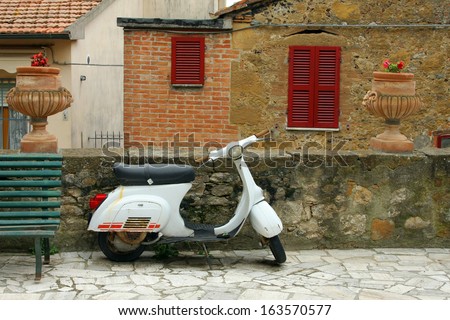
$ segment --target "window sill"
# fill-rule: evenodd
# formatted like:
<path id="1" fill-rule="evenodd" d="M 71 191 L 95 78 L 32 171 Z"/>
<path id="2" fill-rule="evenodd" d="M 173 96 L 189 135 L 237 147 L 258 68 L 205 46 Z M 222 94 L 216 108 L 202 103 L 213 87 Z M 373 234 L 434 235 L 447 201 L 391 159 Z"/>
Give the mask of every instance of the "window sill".
<path id="1" fill-rule="evenodd" d="M 313 128 L 315 127 L 310 128 L 290 127 L 286 127 L 286 130 L 297 131 L 317 131 L 332 132 L 336 132 L 341 130 L 338 128 Z"/>
<path id="2" fill-rule="evenodd" d="M 202 88 L 205 86 L 202 84 L 172 84 L 170 85 L 174 88 Z"/>

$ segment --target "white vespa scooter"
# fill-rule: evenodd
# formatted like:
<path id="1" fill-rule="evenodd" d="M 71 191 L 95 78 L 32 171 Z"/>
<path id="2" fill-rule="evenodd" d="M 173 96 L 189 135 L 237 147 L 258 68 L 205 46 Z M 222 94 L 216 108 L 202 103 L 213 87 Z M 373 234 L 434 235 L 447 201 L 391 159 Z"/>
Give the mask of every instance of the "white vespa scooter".
<path id="1" fill-rule="evenodd" d="M 264 199 L 262 189 L 257 186 L 243 157 L 243 149 L 259 140 L 270 131 L 267 130 L 230 144 L 219 150 L 212 151 L 202 161 L 213 161 L 219 158 L 231 157 L 243 183 L 242 195 L 233 215 L 227 223 L 221 226 L 193 223 L 182 218 L 179 208 L 181 201 L 192 186 L 196 174 L 191 166 L 184 166 L 173 164 L 165 164 L 125 165 L 117 162 L 114 166 L 114 172 L 121 185 L 109 194 L 98 194 L 90 200 L 90 208 L 95 211 L 90 220 L 88 230 L 98 232 L 98 241 L 101 251 L 112 261 L 131 261 L 137 259 L 142 253 L 147 245 L 158 243 L 193 242 L 201 243 L 227 240 L 237 236 L 248 216 L 254 229 L 262 238 L 261 243 L 269 246 L 277 263 L 283 263 L 287 259 L 278 235 L 282 232 L 282 223 L 274 210 Z"/>

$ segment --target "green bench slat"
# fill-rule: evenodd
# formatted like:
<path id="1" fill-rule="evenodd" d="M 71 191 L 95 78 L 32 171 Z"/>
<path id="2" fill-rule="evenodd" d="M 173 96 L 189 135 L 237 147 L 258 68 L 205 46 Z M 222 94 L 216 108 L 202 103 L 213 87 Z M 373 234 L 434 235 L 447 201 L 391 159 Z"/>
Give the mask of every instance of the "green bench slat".
<path id="1" fill-rule="evenodd" d="M 61 196 L 61 192 L 56 190 L 51 190 L 49 191 L 46 190 L 42 191 L 0 191 L 0 198 L 21 197 L 59 197 Z"/>
<path id="2" fill-rule="evenodd" d="M 46 218 L 59 218 L 60 216 L 60 212 L 58 211 L 8 211 L 4 212 L 0 212 L 0 218 L 37 218 L 41 217 Z"/>
<path id="3" fill-rule="evenodd" d="M 60 201 L 1 201 L 0 204 L 0 208 L 59 208 L 61 203 Z"/>
<path id="4" fill-rule="evenodd" d="M 0 222 L 0 231 L 25 230 L 51 230 L 56 232 L 58 229 L 60 225 L 60 221 L 58 220 L 46 220 L 49 222 L 45 222 L 44 220 L 36 220 L 32 223 L 20 224 L 18 220 L 17 223 L 6 224 L 4 221 Z"/>
<path id="5" fill-rule="evenodd" d="M 51 168 L 55 167 L 60 168 L 62 165 L 62 161 L 0 161 L 0 168 Z"/>
<path id="6" fill-rule="evenodd" d="M 58 226 L 56 225 L 31 225 L 29 226 L 0 226 L 0 236 L 1 236 L 3 232 L 19 232 L 26 231 L 32 233 L 32 234 L 36 232 L 43 231 L 47 231 L 50 235 L 55 235 L 58 228 Z"/>
<path id="7" fill-rule="evenodd" d="M 27 153 L 29 154 L 6 154 L 0 155 L 0 161 L 6 161 L 10 160 L 19 161 L 24 160 L 22 161 L 35 160 L 61 160 L 61 162 L 63 158 L 62 155 L 58 154 L 33 153 L 32 153 Z"/>
<path id="8" fill-rule="evenodd" d="M 3 177 L 56 177 L 61 177 L 63 171 L 59 170 L 26 170 L 22 171 L 16 170 L 18 171 L 12 170 L 14 171 L 0 171 L 0 178 Z"/>
<path id="9" fill-rule="evenodd" d="M 25 227 L 29 225 L 35 226 L 46 225 L 59 225 L 61 220 L 57 219 L 46 219 L 48 220 L 42 219 L 25 219 L 23 220 L 0 220 L 0 229 L 6 226 L 6 227 L 11 226 L 21 226 Z"/>
<path id="10" fill-rule="evenodd" d="M 0 187 L 60 187 L 62 184 L 60 180 L 0 180 Z"/>
<path id="11" fill-rule="evenodd" d="M 11 236 L 18 237 L 52 237 L 55 235 L 55 231 L 49 230 L 7 230 L 1 231 L 0 229 L 0 236 L 9 237 L 13 237 Z"/>

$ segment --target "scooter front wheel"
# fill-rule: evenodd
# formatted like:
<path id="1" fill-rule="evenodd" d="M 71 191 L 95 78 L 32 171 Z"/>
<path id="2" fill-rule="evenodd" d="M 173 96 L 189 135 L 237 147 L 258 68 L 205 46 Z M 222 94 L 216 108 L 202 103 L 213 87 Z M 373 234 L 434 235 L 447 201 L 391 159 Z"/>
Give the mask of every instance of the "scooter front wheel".
<path id="1" fill-rule="evenodd" d="M 113 261 L 122 262 L 129 262 L 138 259 L 145 249 L 145 247 L 139 243 L 134 244 L 130 244 L 125 242 L 118 236 L 116 232 L 98 232 L 98 243 L 101 250 L 107 258 Z"/>
<path id="2" fill-rule="evenodd" d="M 284 263 L 286 260 L 286 256 L 285 251 L 278 235 L 268 239 L 270 249 L 277 263 Z"/>

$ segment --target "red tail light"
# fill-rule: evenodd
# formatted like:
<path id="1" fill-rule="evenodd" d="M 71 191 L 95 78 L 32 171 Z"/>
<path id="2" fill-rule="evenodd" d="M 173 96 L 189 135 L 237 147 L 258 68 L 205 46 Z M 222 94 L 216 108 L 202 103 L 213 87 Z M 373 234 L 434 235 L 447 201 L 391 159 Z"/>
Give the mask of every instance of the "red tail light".
<path id="1" fill-rule="evenodd" d="M 102 203 L 107 197 L 109 195 L 105 194 L 97 194 L 92 198 L 90 199 L 89 204 L 91 210 L 96 210 Z"/>

